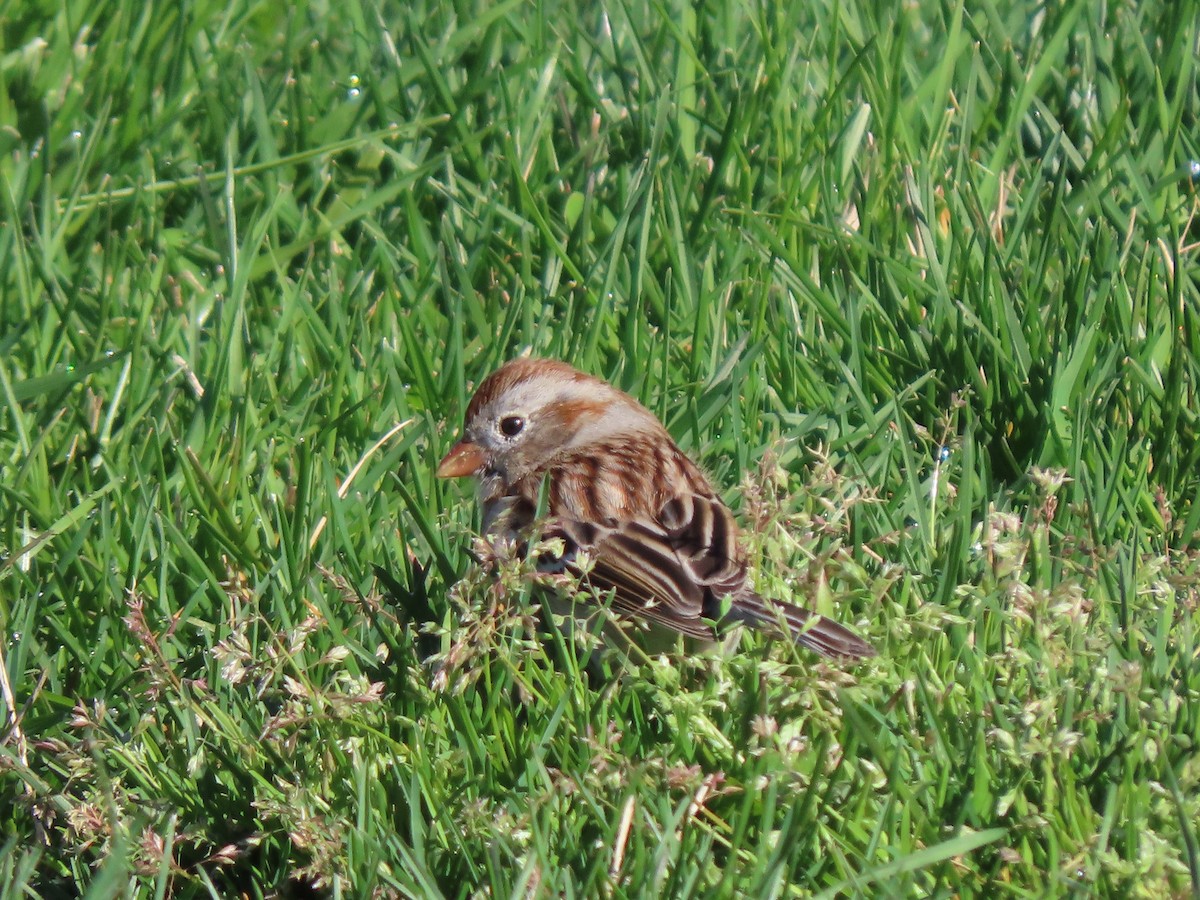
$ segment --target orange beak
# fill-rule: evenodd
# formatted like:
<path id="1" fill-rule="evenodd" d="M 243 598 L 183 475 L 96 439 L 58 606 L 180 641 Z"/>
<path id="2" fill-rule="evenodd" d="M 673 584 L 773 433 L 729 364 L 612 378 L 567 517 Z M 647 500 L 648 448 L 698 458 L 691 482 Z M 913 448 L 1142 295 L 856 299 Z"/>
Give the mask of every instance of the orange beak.
<path id="1" fill-rule="evenodd" d="M 455 478 L 473 475 L 479 472 L 484 466 L 486 461 L 483 449 L 470 441 L 463 439 L 455 444 L 440 462 L 435 474 L 441 478 Z"/>

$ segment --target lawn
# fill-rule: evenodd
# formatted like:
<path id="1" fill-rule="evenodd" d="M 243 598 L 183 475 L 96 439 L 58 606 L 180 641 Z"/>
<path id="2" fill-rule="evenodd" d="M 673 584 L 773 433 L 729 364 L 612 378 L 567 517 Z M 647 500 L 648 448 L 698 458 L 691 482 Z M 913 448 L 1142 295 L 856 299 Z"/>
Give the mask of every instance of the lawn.
<path id="1" fill-rule="evenodd" d="M 831 897 L 1181 897 L 1200 894 L 1200 228 L 1199 11 L 1195 2 L 755 3 L 340 2 L 290 6 L 245 0 L 26 0 L 0 10 L 0 896 Z M 594 651 L 589 634 L 547 628 L 519 563 L 486 573 L 472 561 L 478 517 L 469 486 L 434 478 L 475 385 L 502 361 L 524 352 L 561 358 L 619 385 L 659 414 L 746 522 L 757 585 L 851 624 L 881 651 L 862 665 L 838 665 L 757 634 L 740 634 L 724 654 Z"/>

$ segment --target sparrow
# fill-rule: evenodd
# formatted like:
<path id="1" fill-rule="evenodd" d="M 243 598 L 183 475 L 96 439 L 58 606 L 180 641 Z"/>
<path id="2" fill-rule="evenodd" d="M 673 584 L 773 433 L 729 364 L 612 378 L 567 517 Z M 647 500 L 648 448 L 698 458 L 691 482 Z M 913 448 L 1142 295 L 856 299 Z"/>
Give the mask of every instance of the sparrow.
<path id="1" fill-rule="evenodd" d="M 638 401 L 604 381 L 553 359 L 515 358 L 481 382 L 467 408 L 462 434 L 436 468 L 439 478 L 475 478 L 485 534 L 515 536 L 537 531 L 541 546 L 562 547 L 561 552 L 542 552 L 536 561 L 539 570 L 572 576 L 601 595 L 611 593 L 611 609 L 619 616 L 643 620 L 693 638 L 712 641 L 728 623 L 776 631 L 782 623 L 794 641 L 825 657 L 852 661 L 876 655 L 873 647 L 847 627 L 792 603 L 765 599 L 752 589 L 736 520 L 699 466 L 678 448 L 660 421 Z"/>

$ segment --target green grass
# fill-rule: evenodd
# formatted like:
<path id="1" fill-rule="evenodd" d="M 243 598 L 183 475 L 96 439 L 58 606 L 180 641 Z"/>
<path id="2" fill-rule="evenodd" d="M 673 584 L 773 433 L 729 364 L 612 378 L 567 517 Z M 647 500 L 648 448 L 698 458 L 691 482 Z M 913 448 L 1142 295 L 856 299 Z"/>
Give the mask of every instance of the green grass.
<path id="1" fill-rule="evenodd" d="M 340 3 L 294 9 L 244 0 L 158 4 L 29 0 L 0 12 L 0 896 L 278 896 L 314 887 L 352 896 L 1191 896 L 1200 891 L 1200 402 L 1200 286 L 1197 282 L 1197 9 L 1194 3 L 758 4 Z M 609 659 L 607 679 L 581 675 L 587 641 L 540 634 L 519 572 L 492 581 L 471 568 L 472 497 L 432 476 L 476 382 L 503 360 L 531 348 L 611 379 L 656 410 L 752 523 L 759 583 L 854 622 L 882 651 L 878 659 L 846 671 L 748 634 L 728 656 Z"/>

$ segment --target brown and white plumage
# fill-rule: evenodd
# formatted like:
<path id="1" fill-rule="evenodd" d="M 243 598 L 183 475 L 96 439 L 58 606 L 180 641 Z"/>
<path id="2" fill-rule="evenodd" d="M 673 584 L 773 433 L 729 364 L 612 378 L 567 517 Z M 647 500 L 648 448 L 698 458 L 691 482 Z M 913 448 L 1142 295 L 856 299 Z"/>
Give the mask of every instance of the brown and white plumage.
<path id="1" fill-rule="evenodd" d="M 484 379 L 467 407 L 463 436 L 440 462 L 437 474 L 442 477 L 474 476 L 478 481 L 485 533 L 495 528 L 522 529 L 532 524 L 544 486 L 548 517 L 541 527 L 542 537 L 561 539 L 565 552 L 552 559 L 539 560 L 539 565 L 580 575 L 601 591 L 612 590 L 614 611 L 640 617 L 692 637 L 713 638 L 713 621 L 732 621 L 768 628 L 783 620 L 795 641 L 827 657 L 863 659 L 876 653 L 870 645 L 844 626 L 797 606 L 780 602 L 767 603 L 749 587 L 736 521 L 699 468 L 678 448 L 657 418 L 631 396 L 560 361 L 517 358 Z M 580 553 L 586 553 L 588 566 L 576 566 Z"/>

